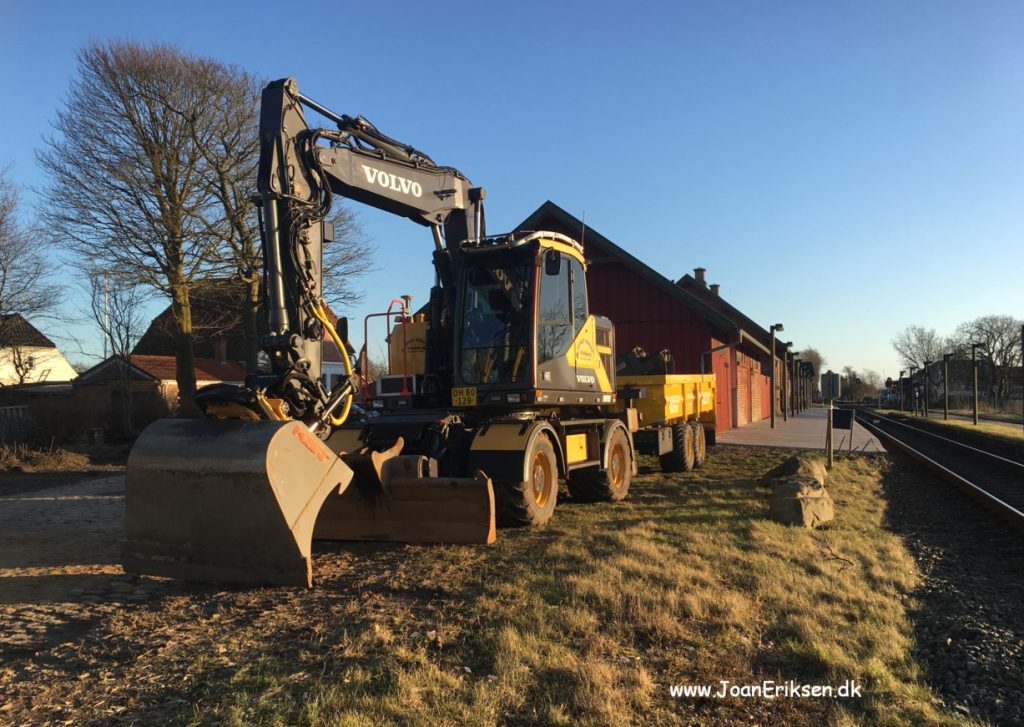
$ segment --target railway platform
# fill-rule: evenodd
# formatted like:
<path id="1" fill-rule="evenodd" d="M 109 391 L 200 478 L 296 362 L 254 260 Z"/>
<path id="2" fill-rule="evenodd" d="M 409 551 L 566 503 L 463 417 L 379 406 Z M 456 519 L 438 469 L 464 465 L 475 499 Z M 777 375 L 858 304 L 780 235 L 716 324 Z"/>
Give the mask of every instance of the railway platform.
<path id="1" fill-rule="evenodd" d="M 716 438 L 716 443 L 726 445 L 746 445 L 825 450 L 827 410 L 823 408 L 810 408 L 784 421 L 781 415 L 777 415 L 775 430 L 770 427 L 770 418 L 719 434 Z M 855 421 L 852 445 L 854 451 L 871 452 L 885 452 L 884 446 L 869 432 Z M 843 429 L 834 429 L 834 445 L 836 452 L 849 450 L 851 431 Z"/>

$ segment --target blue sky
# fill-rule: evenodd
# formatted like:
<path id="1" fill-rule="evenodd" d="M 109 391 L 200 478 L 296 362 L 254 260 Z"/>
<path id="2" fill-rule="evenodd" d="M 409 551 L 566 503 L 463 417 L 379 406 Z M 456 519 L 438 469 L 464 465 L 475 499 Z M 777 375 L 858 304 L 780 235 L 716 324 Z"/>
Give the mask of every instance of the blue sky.
<path id="1" fill-rule="evenodd" d="M 10 177 L 30 189 L 42 183 L 33 158 L 75 71 L 75 52 L 89 40 L 121 38 L 171 43 L 271 78 L 294 76 L 303 92 L 341 113 L 366 115 L 382 130 L 459 169 L 488 190 L 488 230 L 509 229 L 549 198 L 672 279 L 702 265 L 727 299 L 764 326 L 781 321 L 795 346 L 815 345 L 833 367 L 871 368 L 890 376 L 899 369 L 890 338 L 911 323 L 949 333 L 961 321 L 991 313 L 1024 314 L 1024 2 L 674 2 L 642 4 L 587 2 L 309 4 L 248 2 L 98 3 L 0 1 L 0 89 L 7 104 L 0 136 L 0 165 L 12 164 Z M 366 304 L 347 312 L 354 321 L 405 292 L 422 302 L 432 279 L 429 232 L 407 222 L 357 205 L 363 225 L 379 247 L 379 272 L 364 277 Z M 32 204 L 59 204 L 27 193 Z"/>

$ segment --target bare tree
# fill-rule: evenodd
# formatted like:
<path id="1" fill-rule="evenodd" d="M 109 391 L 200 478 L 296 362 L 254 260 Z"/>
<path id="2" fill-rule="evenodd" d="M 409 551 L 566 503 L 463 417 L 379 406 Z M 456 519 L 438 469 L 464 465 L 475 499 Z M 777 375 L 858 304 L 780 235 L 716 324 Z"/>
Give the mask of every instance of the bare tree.
<path id="1" fill-rule="evenodd" d="M 1020 334 L 1022 321 L 1009 315 L 987 315 L 962 324 L 958 327 L 954 338 L 965 353 L 969 355 L 970 343 L 983 343 L 984 347 L 978 351 L 980 359 L 986 364 L 979 373 L 984 382 L 985 387 L 995 399 L 1002 399 L 1008 396 L 1011 383 L 1011 372 L 1021 358 L 1021 343 Z"/>
<path id="2" fill-rule="evenodd" d="M 912 366 L 918 369 L 923 369 L 925 361 L 935 362 L 941 360 L 943 353 L 947 352 L 949 348 L 947 340 L 938 335 L 934 329 L 927 329 L 922 326 L 910 325 L 895 336 L 891 343 L 900 358 L 901 364 L 908 368 Z"/>
<path id="3" fill-rule="evenodd" d="M 27 318 L 37 317 L 51 311 L 59 298 L 58 287 L 51 282 L 52 265 L 48 257 L 48 246 L 36 226 L 23 222 L 19 216 L 20 199 L 17 187 L 8 178 L 6 169 L 0 169 L 0 347 L 5 346 L 8 333 L 8 323 L 13 320 L 7 314 L 18 313 Z"/>
<path id="4" fill-rule="evenodd" d="M 263 260 L 259 230 L 252 198 L 256 188 L 259 147 L 258 120 L 262 81 L 235 66 L 219 66 L 203 80 L 209 84 L 209 94 L 219 99 L 212 114 L 209 129 L 195 129 L 197 143 L 205 155 L 208 171 L 205 182 L 222 209 L 222 216 L 210 229 L 221 242 L 219 261 L 239 280 L 245 291 L 239 312 L 245 341 L 245 359 L 249 370 L 256 370 L 259 349 L 259 321 Z M 354 279 L 374 269 L 372 259 L 374 250 L 355 214 L 336 200 L 331 218 L 335 229 L 334 241 L 325 243 L 323 254 L 323 280 L 324 296 L 331 304 L 350 305 L 360 301 L 362 295 L 353 285 Z"/>
<path id="5" fill-rule="evenodd" d="M 219 99 L 211 97 L 209 84 L 200 82 L 221 67 L 216 62 L 187 55 L 168 45 L 143 46 L 125 41 L 106 44 L 93 43 L 78 54 L 78 70 L 54 125 L 57 135 L 48 137 L 38 160 L 49 177 L 50 198 L 60 201 L 46 208 L 44 216 L 72 253 L 74 263 L 89 269 L 97 263 L 131 274 L 133 281 L 160 291 L 171 298 L 175 322 L 176 377 L 181 399 L 186 406 L 195 387 L 190 296 L 191 284 L 205 272 L 219 241 L 210 234 L 212 218 L 220 213 L 205 181 L 207 171 L 204 150 L 210 139 L 210 118 Z"/>
<path id="6" fill-rule="evenodd" d="M 123 432 L 129 435 L 134 433 L 134 399 L 130 367 L 132 351 L 144 327 L 141 307 L 147 296 L 145 289 L 133 281 L 131 275 L 94 270 L 89 276 L 90 312 L 103 334 L 106 346 L 112 356 L 123 359 L 124 363 L 117 366 Z"/>
<path id="7" fill-rule="evenodd" d="M 824 372 L 823 368 L 826 363 L 826 359 L 814 347 L 806 347 L 797 355 L 800 359 L 811 364 L 814 370 L 814 375 L 811 386 L 813 396 L 817 397 L 820 392 L 820 377 Z"/>
<path id="8" fill-rule="evenodd" d="M 323 252 L 323 294 L 332 307 L 340 310 L 363 301 L 363 292 L 354 286 L 354 282 L 358 277 L 377 269 L 375 262 L 376 246 L 367 236 L 356 212 L 338 203 L 339 199 L 335 197 L 331 219 L 334 226 L 334 241 L 325 244 Z"/>

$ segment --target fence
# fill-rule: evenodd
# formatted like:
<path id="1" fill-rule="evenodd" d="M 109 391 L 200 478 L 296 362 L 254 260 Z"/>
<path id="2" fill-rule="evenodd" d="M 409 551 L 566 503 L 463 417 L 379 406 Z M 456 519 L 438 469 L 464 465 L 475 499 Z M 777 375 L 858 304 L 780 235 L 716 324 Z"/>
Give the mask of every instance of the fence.
<path id="1" fill-rule="evenodd" d="M 28 405 L 0 406 L 0 444 L 11 444 L 25 442 L 28 438 L 31 421 Z"/>

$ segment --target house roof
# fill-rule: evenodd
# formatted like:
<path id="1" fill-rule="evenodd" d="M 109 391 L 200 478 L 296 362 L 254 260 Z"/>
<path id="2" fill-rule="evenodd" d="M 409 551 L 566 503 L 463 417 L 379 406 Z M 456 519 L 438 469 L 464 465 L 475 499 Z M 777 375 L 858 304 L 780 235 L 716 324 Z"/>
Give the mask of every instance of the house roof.
<path id="1" fill-rule="evenodd" d="M 212 278 L 196 282 L 190 291 L 190 300 L 194 349 L 197 355 L 209 357 L 218 356 L 215 343 L 222 339 L 226 345 L 226 359 L 240 361 L 246 359 L 244 325 L 242 313 L 245 304 L 246 290 L 244 285 L 238 278 Z M 152 321 L 133 349 L 132 355 L 150 355 L 173 356 L 176 344 L 174 338 L 176 328 L 172 308 L 169 304 Z M 261 301 L 256 318 L 256 334 L 259 338 L 268 332 L 264 307 Z M 338 317 L 325 302 L 325 311 L 333 325 L 337 325 Z M 330 341 L 329 335 L 324 331 L 324 341 Z"/>
<path id="2" fill-rule="evenodd" d="M 0 347 L 11 347 L 20 346 L 38 348 L 57 348 L 54 343 L 18 313 L 0 315 Z"/>
<path id="3" fill-rule="evenodd" d="M 176 377 L 176 362 L 174 356 L 150 355 L 131 355 L 128 360 L 120 356 L 112 356 L 78 376 L 78 383 L 87 383 L 105 380 L 103 374 L 118 364 L 129 365 L 133 376 L 137 378 L 164 381 L 174 381 Z M 247 371 L 238 363 L 202 358 L 195 358 L 195 371 L 197 381 L 244 381 Z"/>
<path id="4" fill-rule="evenodd" d="M 537 229 L 548 218 L 552 218 L 569 229 L 582 231 L 585 252 L 588 244 L 595 243 L 601 249 L 615 258 L 629 269 L 646 279 L 663 292 L 689 308 L 721 330 L 728 332 L 737 332 L 740 327 L 733 321 L 724 316 L 628 252 L 585 224 L 549 199 L 515 228 L 521 230 Z"/>
<path id="5" fill-rule="evenodd" d="M 732 320 L 750 336 L 754 338 L 766 348 L 770 347 L 771 333 L 751 319 L 721 297 L 700 283 L 691 274 L 686 274 L 676 283 L 690 293 Z M 783 349 L 778 349 L 776 353 L 782 353 Z"/>

